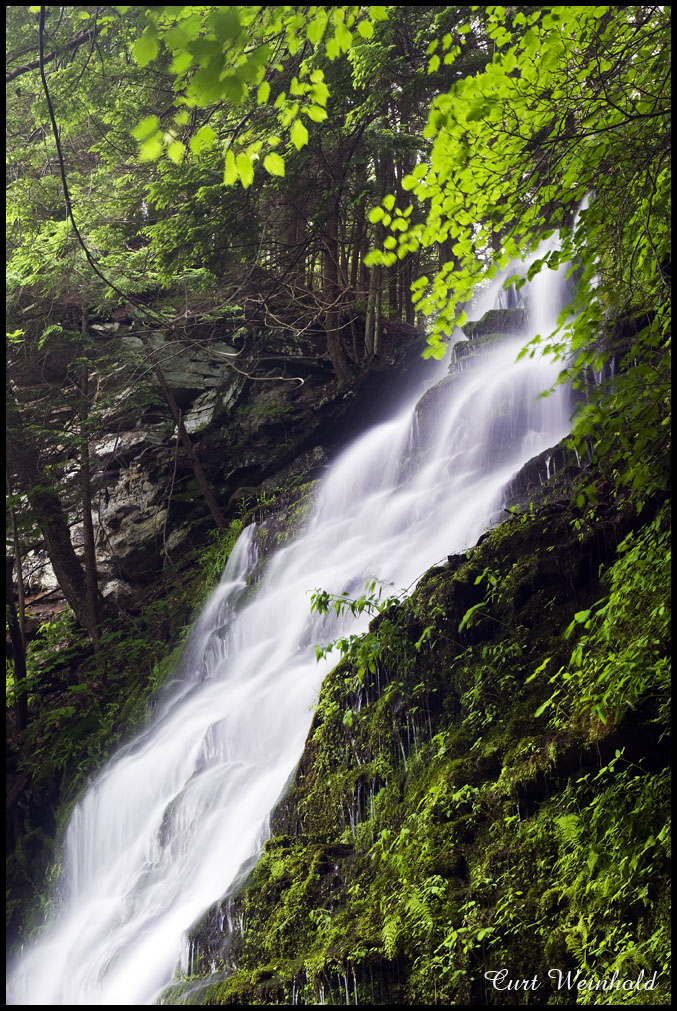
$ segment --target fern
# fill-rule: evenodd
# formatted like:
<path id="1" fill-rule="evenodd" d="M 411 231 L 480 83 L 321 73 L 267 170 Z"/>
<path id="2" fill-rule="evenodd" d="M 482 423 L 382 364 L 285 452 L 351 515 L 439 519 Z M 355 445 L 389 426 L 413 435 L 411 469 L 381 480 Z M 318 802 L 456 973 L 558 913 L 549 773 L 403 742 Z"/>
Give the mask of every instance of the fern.
<path id="1" fill-rule="evenodd" d="M 398 912 L 385 914 L 382 930 L 382 938 L 387 959 L 393 959 L 397 953 L 398 944 L 402 928 L 402 922 Z"/>
<path id="2" fill-rule="evenodd" d="M 433 930 L 434 922 L 432 914 L 427 904 L 422 898 L 418 892 L 415 891 L 410 894 L 405 903 L 405 909 L 408 922 L 417 932 L 422 931 L 428 934 Z"/>

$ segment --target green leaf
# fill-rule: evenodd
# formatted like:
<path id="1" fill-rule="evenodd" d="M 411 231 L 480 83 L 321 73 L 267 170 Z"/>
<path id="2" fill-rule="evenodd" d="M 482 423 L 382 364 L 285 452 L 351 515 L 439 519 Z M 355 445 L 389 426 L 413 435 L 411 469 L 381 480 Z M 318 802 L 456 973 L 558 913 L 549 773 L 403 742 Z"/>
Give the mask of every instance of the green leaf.
<path id="1" fill-rule="evenodd" d="M 326 28 L 327 18 L 325 11 L 320 11 L 315 17 L 307 26 L 306 31 L 306 38 L 314 45 L 318 45 L 323 37 Z"/>
<path id="2" fill-rule="evenodd" d="M 247 92 L 245 85 L 235 74 L 229 74 L 222 79 L 221 86 L 222 94 L 230 100 L 233 104 L 238 105 L 242 102 Z"/>
<path id="3" fill-rule="evenodd" d="M 229 186 L 235 183 L 238 177 L 238 171 L 236 165 L 235 156 L 233 151 L 230 149 L 226 152 L 224 174 L 224 184 Z"/>
<path id="4" fill-rule="evenodd" d="M 285 165 L 284 160 L 278 153 L 269 153 L 264 160 L 264 167 L 270 175 L 282 177 L 285 175 Z"/>
<path id="5" fill-rule="evenodd" d="M 321 80 L 316 80 L 308 89 L 308 96 L 315 104 L 322 106 L 326 106 L 329 95 L 329 90 L 326 84 Z"/>
<path id="6" fill-rule="evenodd" d="M 254 175 L 254 171 L 252 161 L 246 153 L 242 152 L 237 155 L 236 162 L 237 170 L 244 188 L 248 188 L 252 183 Z"/>
<path id="7" fill-rule="evenodd" d="M 258 88 L 257 95 L 257 104 L 261 105 L 267 103 L 271 90 L 270 85 L 267 81 L 262 81 Z"/>
<path id="8" fill-rule="evenodd" d="M 159 118 L 155 115 L 150 115 L 142 120 L 131 132 L 133 137 L 142 143 L 157 132 L 159 125 Z"/>
<path id="9" fill-rule="evenodd" d="M 298 151 L 299 150 L 308 143 L 309 137 L 308 131 L 300 119 L 296 119 L 292 125 L 290 136 L 292 142 Z M 283 172 L 276 174 L 285 174 Z"/>
<path id="10" fill-rule="evenodd" d="M 467 122 L 471 122 L 481 120 L 484 116 L 487 109 L 487 104 L 483 99 L 473 104 L 467 114 L 466 119 Z"/>
<path id="11" fill-rule="evenodd" d="M 176 164 L 180 164 L 183 160 L 185 156 L 185 148 L 184 144 L 177 140 L 175 140 L 168 146 L 167 153 L 168 157 Z"/>
<path id="12" fill-rule="evenodd" d="M 188 35 L 182 26 L 179 25 L 166 32 L 164 36 L 164 42 L 166 47 L 172 50 L 184 50 L 189 40 Z"/>
<path id="13" fill-rule="evenodd" d="M 372 24 L 368 21 L 362 21 L 357 24 L 357 29 L 359 33 L 363 38 L 368 39 L 373 38 L 374 30 Z"/>
<path id="14" fill-rule="evenodd" d="M 466 611 L 458 627 L 459 634 L 465 628 L 470 626 L 475 623 L 477 612 L 484 608 L 487 606 L 486 601 L 482 601 L 472 606 Z M 480 617 L 484 616 L 482 613 Z"/>
<path id="15" fill-rule="evenodd" d="M 336 25 L 336 37 L 342 51 L 347 52 L 351 49 L 353 40 L 352 34 L 342 22 Z"/>
<path id="16" fill-rule="evenodd" d="M 531 675 L 525 680 L 525 684 L 529 683 L 533 680 L 541 673 L 545 670 L 546 666 L 550 663 L 552 657 L 547 657 Z"/>
<path id="17" fill-rule="evenodd" d="M 155 26 L 147 26 L 142 35 L 134 44 L 132 50 L 132 55 L 136 63 L 141 67 L 145 67 L 157 57 L 159 48 Z"/>
<path id="18" fill-rule="evenodd" d="M 199 155 L 202 151 L 207 150 L 213 146 L 217 139 L 217 136 L 213 129 L 206 123 L 197 132 L 195 136 L 190 139 L 189 143 L 191 150 L 194 154 Z"/>
<path id="19" fill-rule="evenodd" d="M 320 106 L 315 105 L 303 110 L 303 111 L 309 118 L 315 122 L 320 123 L 327 119 L 327 113 L 325 109 Z"/>
<path id="20" fill-rule="evenodd" d="M 162 155 L 163 151 L 162 134 L 158 130 L 154 135 L 143 143 L 140 148 L 139 155 L 141 161 L 156 161 Z"/>
<path id="21" fill-rule="evenodd" d="M 214 65 L 200 69 L 191 80 L 187 92 L 193 103 L 200 107 L 204 107 L 218 101 L 223 97 L 224 91 L 220 77 L 220 69 Z"/>
<path id="22" fill-rule="evenodd" d="M 241 30 L 240 18 L 237 7 L 229 6 L 231 7 L 216 7 L 209 18 L 209 22 L 214 31 L 218 39 L 232 39 L 237 37 Z"/>
<path id="23" fill-rule="evenodd" d="M 193 61 L 193 55 L 188 51 L 177 53 L 172 62 L 170 68 L 171 72 L 178 76 L 184 73 L 191 65 Z"/>

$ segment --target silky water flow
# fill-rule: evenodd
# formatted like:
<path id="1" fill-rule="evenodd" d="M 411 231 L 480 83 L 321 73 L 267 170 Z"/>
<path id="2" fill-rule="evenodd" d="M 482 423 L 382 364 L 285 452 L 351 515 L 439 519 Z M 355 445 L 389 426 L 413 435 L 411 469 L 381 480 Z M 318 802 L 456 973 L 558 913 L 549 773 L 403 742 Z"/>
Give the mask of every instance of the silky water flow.
<path id="1" fill-rule="evenodd" d="M 187 932 L 205 910 L 227 893 L 243 864 L 255 856 L 267 835 L 269 815 L 300 758 L 322 680 L 337 657 L 317 662 L 314 646 L 342 634 L 365 630 L 369 617 L 325 617 L 310 612 L 310 593 L 316 588 L 358 597 L 371 577 L 393 584 L 395 591 L 412 586 L 428 567 L 469 546 L 502 514 L 501 490 L 527 460 L 557 443 L 569 430 L 569 395 L 564 387 L 545 399 L 538 396 L 555 382 L 562 364 L 536 355 L 515 360 L 530 335 L 552 331 L 564 298 L 564 273 L 545 270 L 528 287 L 529 321 L 524 333 L 496 341 L 481 354 L 461 357 L 453 377 L 427 397 L 429 408 L 417 409 L 421 384 L 397 416 L 360 436 L 337 460 L 321 483 L 305 533 L 259 564 L 253 525 L 242 531 L 221 580 L 195 626 L 171 692 L 156 709 L 148 729 L 115 756 L 92 783 L 74 810 L 66 835 L 58 912 L 38 940 L 21 955 L 9 974 L 8 1004 L 126 1005 L 155 1003 L 181 963 L 188 970 Z M 474 304 L 474 319 L 494 303 L 501 279 Z M 434 378 L 448 373 L 443 362 Z"/>

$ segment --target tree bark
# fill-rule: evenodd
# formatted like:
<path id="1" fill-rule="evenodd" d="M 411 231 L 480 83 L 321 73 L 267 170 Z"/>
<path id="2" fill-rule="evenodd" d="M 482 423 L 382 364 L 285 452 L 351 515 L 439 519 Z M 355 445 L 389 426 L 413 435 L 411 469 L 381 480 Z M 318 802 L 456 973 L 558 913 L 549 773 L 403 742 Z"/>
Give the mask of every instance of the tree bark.
<path id="1" fill-rule="evenodd" d="M 87 586 L 84 571 L 72 545 L 69 527 L 59 495 L 53 487 L 51 478 L 40 465 L 37 447 L 32 445 L 24 430 L 19 409 L 14 397 L 9 398 L 10 415 L 7 441 L 9 469 L 17 475 L 21 490 L 27 497 L 32 511 L 43 536 L 48 554 L 59 586 L 79 623 L 94 640 L 95 630 L 92 625 Z M 103 600 L 96 591 L 98 613 L 103 613 Z"/>
<path id="2" fill-rule="evenodd" d="M 324 252 L 324 296 L 328 304 L 325 314 L 325 325 L 327 336 L 327 344 L 328 352 L 339 386 L 343 385 L 353 377 L 344 352 L 340 324 L 340 293 L 338 277 L 338 244 L 329 235 Z"/>
<path id="3" fill-rule="evenodd" d="M 340 324 L 341 304 L 341 291 L 339 283 L 338 203 L 338 197 L 327 219 L 323 253 L 324 296 L 327 307 L 325 314 L 325 323 L 328 353 L 339 385 L 340 387 L 351 380 L 352 374 L 344 351 Z"/>
<path id="4" fill-rule="evenodd" d="M 81 405 L 80 480 L 82 499 L 84 559 L 85 565 L 85 578 L 89 611 L 89 626 L 95 645 L 100 637 L 99 624 L 100 620 L 96 552 L 92 510 L 91 476 L 89 444 L 87 425 L 89 410 L 88 400 L 89 386 L 89 363 L 85 359 L 82 366 L 80 383 Z M 82 332 L 84 337 L 88 328 L 88 309 L 82 308 Z"/>
<path id="5" fill-rule="evenodd" d="M 374 357 L 378 357 L 381 352 L 382 322 L 382 289 L 380 281 L 381 273 L 382 268 L 378 268 L 378 283 L 375 292 L 374 317 L 374 327 L 373 350 Z"/>
<path id="6" fill-rule="evenodd" d="M 11 461 L 42 533 L 56 578 L 67 602 L 71 607 L 78 621 L 87 631 L 91 632 L 90 610 L 87 600 L 87 588 L 84 574 L 71 542 L 69 528 L 64 514 L 59 496 L 49 485 L 49 478 L 36 466 L 27 462 L 24 448 L 18 447 L 11 453 Z"/>
<path id="7" fill-rule="evenodd" d="M 399 318 L 399 313 L 398 298 L 397 294 L 398 286 L 398 263 L 394 263 L 388 270 L 388 316 L 391 318 Z"/>
<path id="8" fill-rule="evenodd" d="M 350 285 L 353 297 L 357 298 L 358 285 L 360 282 L 360 271 L 365 228 L 365 197 L 363 196 L 355 209 L 355 216 L 351 246 L 352 254 L 350 268 Z"/>
<path id="9" fill-rule="evenodd" d="M 415 312 L 411 299 L 411 285 L 413 281 L 414 264 L 412 256 L 408 255 L 403 261 L 404 271 L 402 286 L 403 316 L 404 320 L 407 324 L 414 325 Z"/>
<path id="10" fill-rule="evenodd" d="M 27 679 L 25 645 L 25 638 L 14 601 L 12 574 L 14 559 L 7 554 L 6 559 L 6 612 L 10 635 L 13 657 L 15 691 L 16 707 L 15 705 L 17 730 L 21 732 L 26 728 L 28 721 Z M 20 571 L 21 561 L 18 557 L 16 563 L 18 572 Z M 20 600 L 20 611 L 23 611 Z"/>

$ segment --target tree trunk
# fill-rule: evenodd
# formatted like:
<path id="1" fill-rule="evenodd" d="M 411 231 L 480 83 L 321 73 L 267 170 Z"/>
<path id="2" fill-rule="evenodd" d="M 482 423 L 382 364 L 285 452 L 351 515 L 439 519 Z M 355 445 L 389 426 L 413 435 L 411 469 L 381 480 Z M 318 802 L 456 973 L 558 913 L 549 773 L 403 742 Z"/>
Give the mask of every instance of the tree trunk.
<path id="1" fill-rule="evenodd" d="M 340 323 L 341 314 L 339 276 L 338 209 L 336 203 L 327 220 L 323 254 L 324 296 L 327 307 L 325 314 L 325 322 L 328 352 L 339 386 L 343 385 L 353 377 L 344 351 Z"/>
<path id="2" fill-rule="evenodd" d="M 372 352 L 373 356 L 379 356 L 381 348 L 382 288 L 384 279 L 383 266 L 377 266 L 372 271 L 370 297 L 373 301 L 373 325 Z M 385 157 L 376 160 L 375 166 L 377 182 L 377 192 L 378 200 L 382 203 L 386 193 L 389 166 Z M 376 226 L 375 244 L 377 249 L 381 247 L 384 239 L 384 228 L 379 222 Z"/>
<path id="3" fill-rule="evenodd" d="M 95 639 L 95 630 L 92 624 L 85 574 L 73 547 L 68 523 L 59 495 L 53 487 L 51 478 L 40 466 L 37 448 L 32 446 L 24 430 L 18 406 L 13 396 L 9 400 L 10 414 L 7 443 L 9 468 L 17 475 L 22 492 L 27 496 L 32 511 L 43 536 L 48 554 L 59 586 L 78 621 L 91 637 Z M 97 590 L 96 595 L 98 612 L 103 613 L 103 601 Z"/>
<path id="4" fill-rule="evenodd" d="M 382 289 L 380 281 L 380 274 L 381 268 L 379 268 L 378 275 L 378 284 L 375 291 L 374 320 L 374 330 L 373 351 L 374 357 L 378 357 L 381 352 L 382 322 Z"/>
<path id="5" fill-rule="evenodd" d="M 352 254 L 350 276 L 350 285 L 353 295 L 357 298 L 358 285 L 360 285 L 361 261 L 363 256 L 362 252 L 365 234 L 365 206 L 366 200 L 364 195 L 355 209 L 355 216 L 353 233 L 351 246 L 352 248 Z"/>
<path id="6" fill-rule="evenodd" d="M 72 544 L 68 526 L 58 494 L 49 487 L 49 478 L 36 466 L 27 461 L 23 447 L 10 448 L 12 466 L 19 478 L 44 539 L 46 548 L 57 580 L 66 600 L 72 609 L 79 623 L 91 634 L 90 608 L 88 604 L 85 576 Z"/>
<path id="7" fill-rule="evenodd" d="M 452 250 L 453 240 L 449 236 L 439 244 L 439 266 L 441 270 L 447 262 L 454 262 L 454 255 Z"/>
<path id="8" fill-rule="evenodd" d="M 87 591 L 87 600 L 90 611 L 89 626 L 95 645 L 100 637 L 99 623 L 97 563 L 92 512 L 91 478 L 89 444 L 87 425 L 89 409 L 88 405 L 89 381 L 89 363 L 85 360 L 82 366 L 80 383 L 81 405 L 80 482 L 82 498 L 84 559 L 85 565 L 85 579 Z M 86 334 L 88 326 L 88 311 L 83 306 L 82 313 L 82 334 Z"/>
<path id="9" fill-rule="evenodd" d="M 398 263 L 394 263 L 388 270 L 388 301 L 389 305 L 388 314 L 389 318 L 397 318 L 399 315 L 397 292 L 398 282 Z"/>
<path id="10" fill-rule="evenodd" d="M 404 312 L 404 319 L 407 324 L 414 325 L 415 316 L 415 312 L 411 297 L 411 285 L 413 281 L 414 263 L 412 256 L 408 255 L 405 259 L 406 270 L 404 278 L 402 295 Z"/>
<path id="11" fill-rule="evenodd" d="M 365 350 L 367 357 L 372 358 L 375 352 L 375 335 L 376 313 L 377 291 L 380 291 L 381 266 L 377 265 L 370 269 L 370 280 L 365 328 Z"/>
<path id="12" fill-rule="evenodd" d="M 13 656 L 16 707 L 16 722 L 17 730 L 21 732 L 26 728 L 28 721 L 27 675 L 26 667 L 25 638 L 22 623 L 17 615 L 14 599 L 12 575 L 15 560 L 7 554 L 6 559 L 6 613 L 9 630 Z M 20 573 L 21 559 L 16 557 L 17 573 Z M 22 615 L 23 610 L 20 591 L 19 599 L 20 611 Z M 18 585 L 22 586 L 22 581 L 20 576 Z"/>

